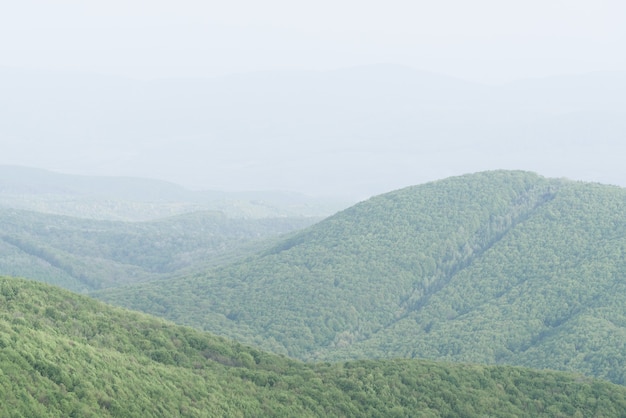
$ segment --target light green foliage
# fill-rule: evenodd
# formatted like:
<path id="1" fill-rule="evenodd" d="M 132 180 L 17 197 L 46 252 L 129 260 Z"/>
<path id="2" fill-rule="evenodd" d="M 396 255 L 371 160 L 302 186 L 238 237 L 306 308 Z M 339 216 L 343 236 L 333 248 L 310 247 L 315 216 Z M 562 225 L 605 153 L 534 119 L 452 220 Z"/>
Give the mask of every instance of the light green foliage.
<path id="1" fill-rule="evenodd" d="M 447 364 L 416 360 L 363 361 L 342 363 L 306 364 L 246 347 L 237 343 L 141 314 L 111 307 L 83 296 L 36 282 L 0 277 L 0 416 L 78 417 L 118 416 L 123 417 L 179 416 L 200 417 L 293 416 L 462 417 L 496 416 L 500 417 L 619 416 L 626 410 L 626 388 L 608 383 L 557 372 L 540 372 L 511 367 Z"/>
<path id="2" fill-rule="evenodd" d="M 416 357 L 454 361 L 510 364 L 575 371 L 626 384 L 626 189 L 545 178 L 527 172 L 494 171 L 452 178 L 381 195 L 354 206 L 281 242 L 256 257 L 204 274 L 96 294 L 106 300 L 152 313 L 183 323 L 306 360 L 341 360 L 361 358 Z"/>
<path id="3" fill-rule="evenodd" d="M 309 218 L 243 219 L 231 219 L 218 212 L 203 211 L 149 222 L 126 222 L 98 221 L 9 209 L 0 209 L 0 273 L 31 278 L 62 286 L 75 291 L 84 292 L 118 285 L 167 277 L 196 269 L 206 270 L 211 266 L 227 262 L 257 250 L 259 243 L 263 240 L 310 225 L 314 220 Z"/>

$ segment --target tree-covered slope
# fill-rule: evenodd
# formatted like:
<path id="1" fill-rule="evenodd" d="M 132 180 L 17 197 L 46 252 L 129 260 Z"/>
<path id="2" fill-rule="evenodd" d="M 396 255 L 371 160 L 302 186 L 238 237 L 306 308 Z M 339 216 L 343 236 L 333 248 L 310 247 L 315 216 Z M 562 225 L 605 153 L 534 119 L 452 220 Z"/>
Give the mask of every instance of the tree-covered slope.
<path id="1" fill-rule="evenodd" d="M 437 363 L 420 360 L 363 361 L 342 363 L 305 364 L 243 346 L 238 343 L 141 314 L 107 306 L 97 301 L 37 282 L 0 277 L 0 415 L 4 417 L 39 416 L 122 417 L 179 416 L 207 417 L 270 416 L 383 416 L 387 417 L 560 416 L 623 416 L 626 409 L 626 387 L 557 372 L 539 372 L 521 368 Z"/>
<path id="2" fill-rule="evenodd" d="M 616 187 L 549 179 L 527 172 L 496 171 L 451 178 L 381 195 L 354 206 L 284 241 L 256 257 L 209 273 L 170 282 L 158 282 L 98 294 L 102 298 L 303 359 L 332 359 L 414 357 L 488 363 L 502 363 L 577 371 L 622 383 L 626 381 L 626 220 L 626 190 Z"/>
<path id="3" fill-rule="evenodd" d="M 234 258 L 257 251 L 259 241 L 303 228 L 315 221 L 311 218 L 235 219 L 227 217 L 219 212 L 206 211 L 190 213 L 148 222 L 99 221 L 13 209 L 0 209 L 0 274 L 32 278 L 81 292 L 175 275 L 186 271 L 205 270 L 212 266 L 230 261 Z"/>

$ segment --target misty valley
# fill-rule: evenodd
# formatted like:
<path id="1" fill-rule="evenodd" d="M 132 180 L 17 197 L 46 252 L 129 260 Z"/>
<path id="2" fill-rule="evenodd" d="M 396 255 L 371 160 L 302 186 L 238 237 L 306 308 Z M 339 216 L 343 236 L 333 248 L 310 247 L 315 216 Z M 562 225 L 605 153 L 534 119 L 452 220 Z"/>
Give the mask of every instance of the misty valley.
<path id="1" fill-rule="evenodd" d="M 222 195 L 202 198 L 157 182 L 151 188 L 135 179 L 99 179 L 85 189 L 86 178 L 4 167 L 0 185 L 0 382 L 1 416 L 623 416 L 626 406 L 626 189 L 615 186 L 544 177 L 530 172 L 497 170 L 446 178 L 385 193 L 357 203 L 339 203 L 288 195 Z"/>
<path id="2" fill-rule="evenodd" d="M 425 1 L 141 1 L 137 0 L 75 1 L 22 0 L 3 2 L 0 12 L 0 418 L 198 417 L 547 418 L 626 418 L 626 24 L 625 0 Z"/>

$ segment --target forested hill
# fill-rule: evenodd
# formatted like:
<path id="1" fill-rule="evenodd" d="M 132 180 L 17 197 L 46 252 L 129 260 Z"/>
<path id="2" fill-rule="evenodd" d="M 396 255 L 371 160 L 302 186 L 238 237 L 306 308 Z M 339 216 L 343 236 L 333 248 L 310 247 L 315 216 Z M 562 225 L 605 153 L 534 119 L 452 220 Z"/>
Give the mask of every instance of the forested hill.
<path id="1" fill-rule="evenodd" d="M 540 372 L 527 369 L 499 366 L 455 365 L 419 360 L 362 361 L 343 363 L 305 364 L 245 347 L 237 343 L 141 314 L 107 306 L 97 301 L 37 282 L 0 277 L 0 416 L 5 417 L 107 416 L 128 417 L 224 417 L 265 416 L 288 417 L 330 416 L 439 417 L 509 416 L 548 417 L 558 416 L 591 417 L 623 416 L 626 406 L 626 387 L 557 372 Z"/>
<path id="2" fill-rule="evenodd" d="M 98 294 L 101 298 L 302 359 L 337 359 L 411 357 L 487 363 L 500 363 L 576 371 L 625 384 L 626 380 L 626 190 L 617 187 L 546 178 L 527 172 L 495 171 L 450 178 L 381 195 L 356 205 L 288 239 L 256 257 L 209 273 L 174 281 L 158 282 Z"/>
<path id="3" fill-rule="evenodd" d="M 227 263 L 262 249 L 261 242 L 311 225 L 316 219 L 299 217 L 295 218 L 232 219 L 217 211 L 200 211 L 147 222 L 131 222 L 92 220 L 14 209 L 0 208 L 0 274 L 30 278 L 61 286 L 74 291 L 83 292 L 125 284 L 168 277 L 190 271 L 202 271 L 221 263 Z"/>

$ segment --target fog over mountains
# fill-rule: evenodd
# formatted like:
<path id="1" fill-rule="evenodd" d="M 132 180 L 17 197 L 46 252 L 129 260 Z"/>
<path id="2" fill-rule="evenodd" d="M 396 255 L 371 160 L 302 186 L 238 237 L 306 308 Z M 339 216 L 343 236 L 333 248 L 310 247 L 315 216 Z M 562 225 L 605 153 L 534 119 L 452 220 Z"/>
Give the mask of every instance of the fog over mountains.
<path id="1" fill-rule="evenodd" d="M 626 175 L 620 167 L 626 129 L 626 73 L 596 73 L 526 80 L 500 85 L 483 85 L 400 66 L 376 65 L 329 71 L 283 71 L 250 73 L 208 78 L 145 81 L 87 74 L 0 69 L 0 136 L 2 143 L 1 164 L 25 165 L 85 175 L 120 175 L 165 179 L 193 189 L 240 190 L 290 190 L 315 195 L 338 195 L 358 199 L 404 186 L 456 174 L 498 168 L 534 170 L 546 175 L 626 185 Z"/>
<path id="2" fill-rule="evenodd" d="M 93 219 L 110 220 L 142 221 L 197 211 L 218 211 L 230 217 L 241 218 L 260 218 L 294 216 L 327 216 L 349 205 L 349 200 L 314 198 L 299 193 L 275 191 L 226 192 L 213 190 L 193 191 L 167 181 L 128 177 L 107 177 L 72 175 L 25 167 L 0 165 L 0 206 L 37 211 L 44 213 L 74 216 Z"/>
<path id="3" fill-rule="evenodd" d="M 81 416 L 172 417 L 626 417 L 626 64 L 626 0 L 384 2 L 343 1 L 290 2 L 282 0 L 218 2 L 152 0 L 63 1 L 25 0 L 4 3 L 0 13 L 0 417 Z"/>

